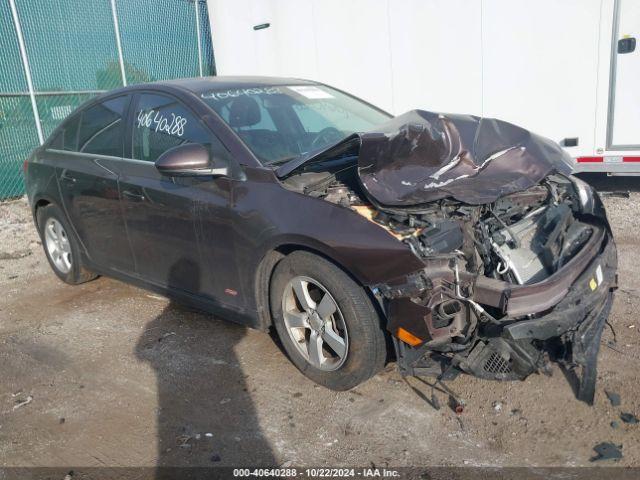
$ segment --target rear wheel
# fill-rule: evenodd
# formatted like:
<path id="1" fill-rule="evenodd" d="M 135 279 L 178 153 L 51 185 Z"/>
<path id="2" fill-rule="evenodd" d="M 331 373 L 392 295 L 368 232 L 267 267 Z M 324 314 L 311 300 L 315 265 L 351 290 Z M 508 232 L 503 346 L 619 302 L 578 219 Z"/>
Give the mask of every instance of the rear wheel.
<path id="1" fill-rule="evenodd" d="M 37 209 L 37 224 L 46 256 L 55 274 L 64 282 L 75 285 L 95 279 L 97 275 L 85 268 L 82 264 L 79 252 L 79 244 L 72 230 L 69 226 L 63 214 L 57 206 L 51 204 Z"/>
<path id="2" fill-rule="evenodd" d="M 335 390 L 346 390 L 352 388 L 373 376 L 384 366 L 386 355 L 385 339 L 378 314 L 366 292 L 340 268 L 319 256 L 299 250 L 284 258 L 276 267 L 271 282 L 270 298 L 274 324 L 285 350 L 296 367 L 309 378 L 322 385 Z"/>

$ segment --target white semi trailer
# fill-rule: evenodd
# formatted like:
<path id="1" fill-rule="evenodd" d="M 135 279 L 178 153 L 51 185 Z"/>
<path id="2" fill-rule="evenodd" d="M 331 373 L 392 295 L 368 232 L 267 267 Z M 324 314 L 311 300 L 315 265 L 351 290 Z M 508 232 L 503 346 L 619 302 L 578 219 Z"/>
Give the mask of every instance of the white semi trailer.
<path id="1" fill-rule="evenodd" d="M 640 46 L 635 43 L 640 34 L 640 0 L 227 0 L 208 0 L 217 70 L 220 75 L 270 75 L 309 78 L 345 89 L 395 114 L 416 108 L 436 111 L 474 114 L 507 120 L 560 142 L 574 158 L 576 172 L 605 172 L 615 175 L 640 175 Z"/>

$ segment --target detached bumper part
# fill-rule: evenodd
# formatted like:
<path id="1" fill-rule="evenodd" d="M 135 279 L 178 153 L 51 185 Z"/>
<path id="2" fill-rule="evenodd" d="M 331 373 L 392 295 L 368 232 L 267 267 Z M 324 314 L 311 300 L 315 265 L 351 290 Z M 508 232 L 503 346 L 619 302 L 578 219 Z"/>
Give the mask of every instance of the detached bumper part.
<path id="1" fill-rule="evenodd" d="M 597 375 L 597 357 L 599 350 L 602 333 L 613 303 L 613 294 L 610 292 L 599 314 L 588 321 L 583 322 L 578 329 L 573 335 L 573 361 L 582 366 L 582 375 L 579 385 L 577 395 L 578 399 L 585 402 L 590 405 L 593 405 Z"/>
<path id="2" fill-rule="evenodd" d="M 602 332 L 612 306 L 613 292 L 617 287 L 616 269 L 617 259 L 615 246 L 609 234 L 605 234 L 600 249 L 585 266 L 582 272 L 575 276 L 564 298 L 537 318 L 520 320 L 506 317 L 497 324 L 484 324 L 472 341 L 465 345 L 450 344 L 461 348 L 437 351 L 433 349 L 434 339 L 429 306 L 416 304 L 411 300 L 415 295 L 394 298 L 389 301 L 390 324 L 396 328 L 402 324 L 426 342 L 418 347 L 411 347 L 395 339 L 399 370 L 404 375 L 441 375 L 452 370 L 465 372 L 482 378 L 496 380 L 522 380 L 532 373 L 546 369 L 549 356 L 572 370 L 580 366 L 581 374 L 578 379 L 577 398 L 591 405 L 594 397 L 598 354 Z"/>

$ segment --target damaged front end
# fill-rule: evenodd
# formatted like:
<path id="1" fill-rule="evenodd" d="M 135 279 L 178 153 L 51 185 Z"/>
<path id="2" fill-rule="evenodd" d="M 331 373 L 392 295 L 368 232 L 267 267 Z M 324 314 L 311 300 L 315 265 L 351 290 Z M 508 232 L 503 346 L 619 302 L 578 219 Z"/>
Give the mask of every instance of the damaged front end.
<path id="1" fill-rule="evenodd" d="M 567 155 L 557 144 L 511 124 L 490 119 L 415 111 L 396 117 L 376 131 L 352 136 L 312 158 L 284 167 L 279 173 L 289 188 L 349 208 L 388 231 L 422 260 L 425 268 L 406 277 L 371 287 L 387 314 L 387 329 L 393 334 L 399 368 L 404 375 L 443 375 L 462 371 L 488 380 L 520 380 L 537 371 L 548 371 L 550 359 L 560 362 L 569 369 L 582 368 L 578 397 L 589 404 L 593 401 L 596 373 L 596 359 L 603 327 L 607 319 L 616 285 L 616 249 L 600 198 L 587 184 L 571 176 Z"/>
<path id="2" fill-rule="evenodd" d="M 411 217 L 429 215 L 437 232 L 428 227 L 426 242 L 422 233 L 413 234 L 409 241 L 424 257 L 425 269 L 398 282 L 377 286 L 376 292 L 384 299 L 388 309 L 388 329 L 395 334 L 399 368 L 406 375 L 437 375 L 458 370 L 486 379 L 503 380 L 523 379 L 536 371 L 548 371 L 549 360 L 559 361 L 569 368 L 583 367 L 578 397 L 588 403 L 592 403 L 595 383 L 596 360 L 602 330 L 608 316 L 616 283 L 616 250 L 605 218 L 582 212 L 572 182 L 564 177 L 551 176 L 544 183 L 546 197 L 538 187 L 504 197 L 491 204 L 473 207 L 448 201 L 438 203 L 448 211 L 439 220 L 447 229 L 438 229 L 435 213 L 408 213 L 405 222 L 416 223 Z M 452 221 L 460 227 L 458 232 L 448 229 Z M 397 222 L 403 217 L 392 216 Z"/>

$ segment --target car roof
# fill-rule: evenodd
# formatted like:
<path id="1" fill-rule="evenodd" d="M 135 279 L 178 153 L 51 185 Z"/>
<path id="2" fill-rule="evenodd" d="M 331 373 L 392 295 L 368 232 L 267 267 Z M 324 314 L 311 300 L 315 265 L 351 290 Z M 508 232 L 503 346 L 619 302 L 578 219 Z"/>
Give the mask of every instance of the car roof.
<path id="1" fill-rule="evenodd" d="M 124 92 L 139 89 L 152 88 L 155 86 L 162 86 L 178 88 L 189 91 L 198 95 L 213 90 L 220 90 L 242 88 L 249 88 L 291 85 L 314 85 L 318 83 L 303 79 L 280 77 L 256 76 L 209 76 L 207 77 L 198 77 L 159 81 L 155 82 L 138 84 L 118 89 L 117 92 Z M 117 91 L 107 92 L 110 94 Z"/>

